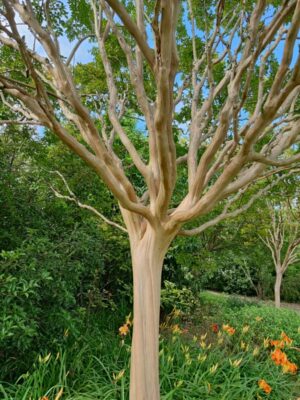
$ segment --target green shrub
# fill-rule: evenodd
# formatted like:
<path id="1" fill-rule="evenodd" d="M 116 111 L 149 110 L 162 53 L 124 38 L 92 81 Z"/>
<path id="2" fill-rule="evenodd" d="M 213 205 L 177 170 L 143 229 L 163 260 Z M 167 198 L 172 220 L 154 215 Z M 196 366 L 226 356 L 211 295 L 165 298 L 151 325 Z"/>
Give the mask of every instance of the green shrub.
<path id="1" fill-rule="evenodd" d="M 218 289 L 228 293 L 245 294 L 253 294 L 253 289 L 249 283 L 249 280 L 242 268 L 238 265 L 231 265 L 229 266 L 222 266 L 217 270 L 212 279 L 212 281 L 217 282 Z"/>
<path id="2" fill-rule="evenodd" d="M 282 284 L 282 290 L 281 292 L 282 296 L 282 300 L 289 302 L 299 302 L 300 300 L 300 271 L 295 270 L 293 271 L 288 271 L 288 272 L 284 278 Z"/>
<path id="3" fill-rule="evenodd" d="M 185 287 L 180 288 L 176 286 L 176 284 L 168 281 L 164 281 L 164 287 L 161 292 L 161 307 L 164 313 L 169 314 L 174 308 L 181 311 L 185 314 L 189 314 L 195 308 L 196 304 L 196 300 L 194 295 L 192 291 Z"/>
<path id="4" fill-rule="evenodd" d="M 102 291 L 103 259 L 101 255 L 102 242 L 89 243 L 91 237 L 85 234 L 84 230 L 75 231 L 67 237 L 63 237 L 61 241 L 52 241 L 46 237 L 37 237 L 34 233 L 17 249 L 0 253 L 0 319 L 1 323 L 0 336 L 0 375 L 13 377 L 29 366 L 37 352 L 55 347 L 64 341 L 64 332 L 69 331 L 68 340 L 74 340 L 80 333 L 90 314 L 102 310 L 106 307 L 112 308 L 116 306 L 112 298 Z M 83 254 L 89 248 L 89 255 Z"/>

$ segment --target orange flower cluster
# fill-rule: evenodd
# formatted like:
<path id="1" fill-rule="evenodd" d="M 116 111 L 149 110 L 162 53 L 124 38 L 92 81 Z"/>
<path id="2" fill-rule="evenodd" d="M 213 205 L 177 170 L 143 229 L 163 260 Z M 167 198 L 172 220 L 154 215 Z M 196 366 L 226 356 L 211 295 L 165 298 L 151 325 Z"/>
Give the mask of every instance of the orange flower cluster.
<path id="1" fill-rule="evenodd" d="M 282 332 L 281 335 L 282 340 L 285 344 L 289 345 L 292 344 L 293 340 L 286 335 L 285 332 Z"/>
<path id="2" fill-rule="evenodd" d="M 273 346 L 277 348 L 284 348 L 285 345 L 290 345 L 292 343 L 292 339 L 289 338 L 285 333 L 286 332 L 282 332 L 281 335 L 281 340 L 271 340 L 270 342 L 271 346 Z"/>
<path id="3" fill-rule="evenodd" d="M 270 342 L 271 346 L 273 346 L 277 348 L 283 348 L 285 344 L 282 340 L 271 340 Z"/>
<path id="4" fill-rule="evenodd" d="M 269 394 L 272 390 L 271 386 L 264 380 L 262 379 L 258 381 L 258 386 L 267 394 Z"/>
<path id="5" fill-rule="evenodd" d="M 271 357 L 275 364 L 282 367 L 284 373 L 289 373 L 294 374 L 297 372 L 298 368 L 296 364 L 289 361 L 286 354 L 281 349 L 277 348 L 271 353 Z"/>
<path id="6" fill-rule="evenodd" d="M 228 333 L 229 335 L 233 335 L 235 332 L 236 331 L 235 328 L 234 328 L 229 325 L 223 325 L 223 327 L 222 327 L 224 331 Z"/>
<path id="7" fill-rule="evenodd" d="M 283 372 L 286 373 L 296 374 L 296 373 L 298 369 L 297 365 L 296 364 L 291 362 L 287 360 L 285 364 L 283 366 L 282 364 Z"/>
<path id="8" fill-rule="evenodd" d="M 283 351 L 278 348 L 277 348 L 271 353 L 271 357 L 275 364 L 278 365 L 283 365 L 288 361 L 287 356 Z"/>

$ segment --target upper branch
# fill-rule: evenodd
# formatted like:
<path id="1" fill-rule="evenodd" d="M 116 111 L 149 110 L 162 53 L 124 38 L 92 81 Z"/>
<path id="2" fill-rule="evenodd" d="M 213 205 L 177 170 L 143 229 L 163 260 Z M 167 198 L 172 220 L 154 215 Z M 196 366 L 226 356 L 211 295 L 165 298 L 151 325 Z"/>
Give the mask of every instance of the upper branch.
<path id="1" fill-rule="evenodd" d="M 148 45 L 142 32 L 137 25 L 132 19 L 128 13 L 126 9 L 120 1 L 116 0 L 105 0 L 120 18 L 125 26 L 136 41 L 137 44 L 148 62 L 148 63 L 152 70 L 154 67 L 154 53 L 152 49 Z"/>
<path id="2" fill-rule="evenodd" d="M 300 79 L 300 57 L 291 65 L 291 58 L 295 51 L 300 24 L 300 1 L 284 2 L 272 17 L 268 26 L 263 18 L 267 13 L 267 1 L 261 0 L 256 3 L 247 26 L 240 15 L 242 26 L 241 33 L 237 31 L 236 36 L 240 35 L 240 43 L 233 52 L 228 48 L 226 56 L 233 64 L 224 72 L 223 79 L 219 80 L 220 92 L 224 89 L 224 101 L 216 117 L 211 110 L 218 97 L 214 95 L 218 86 L 212 84 L 214 78 L 209 76 L 215 55 L 209 49 L 205 51 L 208 58 L 207 68 L 202 67 L 205 73 L 197 85 L 207 81 L 203 94 L 206 98 L 198 110 L 195 103 L 192 107 L 191 136 L 188 159 L 189 175 L 189 192 L 177 208 L 170 213 L 170 225 L 182 223 L 209 212 L 216 203 L 250 184 L 262 175 L 267 166 L 286 166 L 300 162 L 299 154 L 284 158 L 280 156 L 299 141 L 299 120 L 295 111 L 295 104 L 299 97 Z M 283 39 L 286 33 L 283 55 L 278 61 L 278 67 L 269 89 L 262 83 L 265 78 L 263 63 L 268 63 L 276 48 Z M 258 85 L 257 103 L 251 116 L 247 97 L 253 82 L 253 72 L 259 69 L 261 81 Z M 221 29 L 218 25 L 220 20 L 217 19 L 211 38 L 217 42 L 219 33 Z M 199 156 L 200 137 L 206 137 L 202 154 Z M 266 139 L 270 141 L 265 145 L 259 142 Z M 205 57 L 201 56 L 201 63 L 205 63 Z M 208 127 L 211 135 L 207 136 Z M 240 125 L 242 119 L 247 121 Z M 217 50 L 217 44 L 213 49 Z M 227 41 L 222 39 L 222 43 Z"/>
<path id="3" fill-rule="evenodd" d="M 174 105 L 173 93 L 175 76 L 177 72 L 178 64 L 178 59 L 175 34 L 178 20 L 180 3 L 179 0 L 171 0 L 170 2 L 162 0 L 157 3 L 157 13 L 159 7 L 161 14 L 159 28 L 155 30 L 156 38 L 156 53 L 155 69 L 157 92 L 155 104 L 155 114 L 154 119 L 155 129 L 154 136 L 151 140 L 150 149 L 150 164 L 152 167 L 152 174 L 155 184 L 157 193 L 157 198 L 152 203 L 156 214 L 165 215 L 174 189 L 176 177 L 176 152 L 172 126 Z"/>
<path id="4" fill-rule="evenodd" d="M 72 190 L 71 190 L 69 185 L 64 176 L 58 171 L 54 171 L 60 178 L 63 182 L 68 193 L 68 195 L 64 195 L 52 186 L 51 185 L 51 189 L 57 198 L 58 198 L 70 201 L 78 205 L 80 208 L 89 210 L 91 212 L 106 223 L 126 233 L 127 233 L 127 230 L 121 225 L 111 220 L 106 217 L 94 207 L 87 204 L 82 203 L 76 196 Z"/>
<path id="5" fill-rule="evenodd" d="M 12 35 L 15 42 L 12 46 L 17 47 L 34 83 L 37 96 L 25 91 L 20 86 L 0 77 L 2 91 L 11 96 L 20 100 L 35 119 L 52 130 L 61 140 L 84 160 L 94 169 L 107 185 L 123 207 L 152 221 L 152 217 L 148 208 L 140 204 L 134 189 L 120 165 L 116 162 L 110 151 L 105 147 L 88 109 L 83 104 L 73 79 L 71 71 L 61 58 L 57 39 L 53 39 L 49 32 L 42 28 L 34 13 L 30 1 L 25 5 L 16 0 L 4 0 L 5 12 L 4 16 L 11 29 Z M 62 112 L 67 120 L 74 123 L 91 150 L 80 143 L 76 138 L 69 134 L 67 130 L 61 123 L 46 90 L 46 84 L 40 77 L 39 68 L 33 62 L 36 58 L 32 51 L 28 50 L 26 45 L 20 37 L 16 25 L 14 12 L 18 13 L 20 17 L 39 41 L 48 57 L 47 61 L 41 65 L 52 82 L 52 86 L 61 100 L 59 102 Z"/>
<path id="6" fill-rule="evenodd" d="M 187 236 L 193 236 L 197 235 L 201 233 L 208 228 L 216 225 L 222 221 L 231 218 L 235 217 L 241 214 L 250 208 L 254 203 L 257 199 L 261 198 L 266 195 L 269 191 L 281 181 L 287 178 L 287 177 L 300 171 L 299 169 L 293 169 L 287 173 L 277 177 L 269 184 L 264 187 L 251 196 L 250 200 L 242 206 L 237 208 L 232 211 L 229 211 L 230 207 L 235 205 L 236 202 L 241 199 L 242 195 L 249 189 L 246 187 L 239 192 L 227 202 L 221 214 L 198 227 L 188 230 L 181 230 L 178 235 Z"/>

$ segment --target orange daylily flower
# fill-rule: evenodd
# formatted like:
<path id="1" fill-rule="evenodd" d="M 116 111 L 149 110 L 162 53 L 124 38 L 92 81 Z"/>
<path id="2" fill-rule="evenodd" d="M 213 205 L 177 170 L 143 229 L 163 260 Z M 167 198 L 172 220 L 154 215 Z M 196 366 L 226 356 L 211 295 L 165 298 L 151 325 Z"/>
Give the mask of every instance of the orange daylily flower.
<path id="1" fill-rule="evenodd" d="M 271 340 L 270 343 L 273 346 L 278 348 L 282 348 L 286 345 L 289 345 L 294 341 L 286 335 L 285 332 L 282 332 L 281 335 L 281 340 Z"/>
<path id="2" fill-rule="evenodd" d="M 282 366 L 283 372 L 286 373 L 296 374 L 298 367 L 296 364 L 289 361 L 286 354 L 281 350 L 277 347 L 271 354 L 271 357 L 275 364 L 278 365 Z M 287 337 L 288 338 L 285 338 L 285 334 L 281 336 L 285 339 L 282 340 L 292 340 Z"/>
<path id="3" fill-rule="evenodd" d="M 278 348 L 277 348 L 271 353 L 271 357 L 275 364 L 278 365 L 282 365 L 286 363 L 288 361 L 287 356 L 287 355 Z"/>
<path id="4" fill-rule="evenodd" d="M 270 342 L 271 346 L 273 346 L 279 348 L 283 348 L 285 343 L 283 340 L 271 340 Z"/>
<path id="5" fill-rule="evenodd" d="M 264 380 L 262 379 L 258 381 L 258 386 L 267 394 L 269 394 L 272 390 L 271 386 Z"/>
<path id="6" fill-rule="evenodd" d="M 119 329 L 119 334 L 122 336 L 126 336 L 128 334 L 129 330 L 129 326 L 126 324 L 122 325 Z"/>
<path id="7" fill-rule="evenodd" d="M 295 374 L 297 372 L 298 368 L 296 364 L 289 361 L 285 362 L 282 366 L 283 370 L 284 373 L 288 373 Z"/>
<path id="8" fill-rule="evenodd" d="M 294 341 L 286 335 L 285 332 L 282 332 L 281 335 L 282 341 L 287 344 L 290 344 Z"/>
<path id="9" fill-rule="evenodd" d="M 234 328 L 229 325 L 223 325 L 223 327 L 222 327 L 224 331 L 228 333 L 229 335 L 233 335 L 235 332 L 236 331 L 235 328 Z"/>

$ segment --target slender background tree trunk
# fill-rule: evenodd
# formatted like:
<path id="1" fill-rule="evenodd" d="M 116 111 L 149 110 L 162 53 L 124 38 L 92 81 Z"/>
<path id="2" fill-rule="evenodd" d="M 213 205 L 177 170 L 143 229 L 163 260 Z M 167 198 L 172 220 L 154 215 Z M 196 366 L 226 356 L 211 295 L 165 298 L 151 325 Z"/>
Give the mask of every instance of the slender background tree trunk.
<path id="1" fill-rule="evenodd" d="M 281 302 L 281 294 L 280 296 L 281 291 L 282 275 L 282 273 L 280 272 L 276 272 L 276 279 L 274 288 L 275 302 L 275 306 L 278 308 L 280 308 Z"/>
<path id="2" fill-rule="evenodd" d="M 131 365 L 130 400 L 160 400 L 159 377 L 159 324 L 161 280 L 163 261 L 169 246 L 171 239 L 162 234 L 149 228 L 141 241 L 131 243 L 133 270 L 134 294 L 134 314 Z"/>

